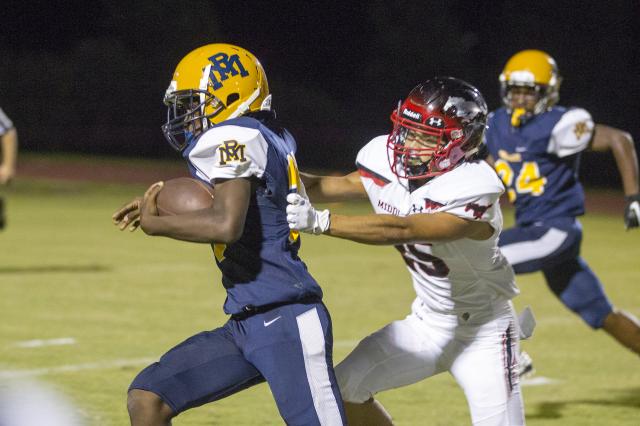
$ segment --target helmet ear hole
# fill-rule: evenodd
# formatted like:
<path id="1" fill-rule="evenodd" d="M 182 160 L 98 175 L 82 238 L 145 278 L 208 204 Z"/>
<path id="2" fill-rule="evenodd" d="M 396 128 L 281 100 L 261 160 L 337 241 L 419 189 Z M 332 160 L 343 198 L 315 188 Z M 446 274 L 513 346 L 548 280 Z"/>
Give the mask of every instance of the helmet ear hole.
<path id="1" fill-rule="evenodd" d="M 227 96 L 226 105 L 227 107 L 239 99 L 240 97 L 239 93 L 232 93 Z"/>

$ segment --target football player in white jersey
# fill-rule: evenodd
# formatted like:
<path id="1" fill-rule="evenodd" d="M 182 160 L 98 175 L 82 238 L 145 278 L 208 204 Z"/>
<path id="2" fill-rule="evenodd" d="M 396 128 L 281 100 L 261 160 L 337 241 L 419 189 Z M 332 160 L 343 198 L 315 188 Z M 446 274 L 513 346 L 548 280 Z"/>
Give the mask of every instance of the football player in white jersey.
<path id="1" fill-rule="evenodd" d="M 0 111 L 0 152 L 1 156 L 0 171 L 0 186 L 8 184 L 15 175 L 17 151 L 17 132 L 15 126 L 1 108 Z M 0 196 L 0 230 L 4 228 L 6 222 L 5 215 L 4 199 Z"/>
<path id="2" fill-rule="evenodd" d="M 519 337 L 518 325 L 510 299 L 518 294 L 513 271 L 498 249 L 497 240 L 503 225 L 499 199 L 504 187 L 489 165 L 476 159 L 486 125 L 487 106 L 479 90 L 464 81 L 448 77 L 432 79 L 415 87 L 391 117 L 394 124 L 391 134 L 374 138 L 359 152 L 356 163 L 358 171 L 344 177 L 303 176 L 308 195 L 334 199 L 367 194 L 377 214 L 362 216 L 332 215 L 328 210 L 316 211 L 308 199 L 296 194 L 289 194 L 288 220 L 292 228 L 314 234 L 324 234 L 368 244 L 395 245 L 408 267 L 417 296 L 407 317 L 391 323 L 367 337 L 335 368 L 350 425 L 392 425 L 391 417 L 374 397 L 377 392 L 411 384 L 448 370 L 464 390 L 474 425 L 524 425 L 523 403 L 517 372 Z"/>

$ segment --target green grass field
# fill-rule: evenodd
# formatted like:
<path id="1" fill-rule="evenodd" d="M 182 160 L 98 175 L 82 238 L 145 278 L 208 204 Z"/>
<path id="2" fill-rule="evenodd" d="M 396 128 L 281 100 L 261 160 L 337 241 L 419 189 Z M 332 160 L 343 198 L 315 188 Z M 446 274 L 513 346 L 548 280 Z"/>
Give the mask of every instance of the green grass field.
<path id="1" fill-rule="evenodd" d="M 127 386 L 140 369 L 175 344 L 194 333 L 220 325 L 226 320 L 221 308 L 225 296 L 209 246 L 148 237 L 141 232 L 120 232 L 110 223 L 111 212 L 145 187 L 57 181 L 19 179 L 8 194 L 8 227 L 0 236 L 0 380 L 31 376 L 55 386 L 72 398 L 89 426 L 128 425 L 125 403 Z M 531 304 L 539 322 L 534 338 L 523 345 L 533 358 L 538 376 L 555 380 L 551 384 L 523 387 L 528 425 L 640 425 L 640 360 L 602 332 L 593 332 L 562 306 L 547 289 L 539 273 L 518 277 L 522 293 L 514 302 L 518 308 Z M 405 266 L 394 248 L 370 247 L 324 237 L 304 237 L 302 255 L 325 291 L 325 301 L 333 315 L 336 361 L 341 361 L 361 337 L 408 313 L 413 293 Z M 603 281 L 610 297 L 616 305 L 640 317 L 638 250 L 640 232 L 624 233 L 621 217 L 592 214 L 582 219 L 585 230 L 583 254 Z M 400 425 L 459 425 L 470 424 L 464 395 L 450 376 L 444 374 L 411 386 L 378 395 Z M 186 413 L 175 420 L 174 425 L 282 425 L 267 385 L 260 386 Z M 24 348 L 20 341 L 73 338 L 74 344 Z M 367 204 L 332 206 L 342 212 L 369 212 Z"/>

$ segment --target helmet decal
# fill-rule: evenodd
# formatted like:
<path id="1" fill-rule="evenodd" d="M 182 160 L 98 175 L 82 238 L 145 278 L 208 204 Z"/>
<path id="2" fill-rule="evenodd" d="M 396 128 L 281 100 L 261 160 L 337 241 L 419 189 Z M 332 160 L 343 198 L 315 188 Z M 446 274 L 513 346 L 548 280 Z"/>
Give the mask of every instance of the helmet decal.
<path id="1" fill-rule="evenodd" d="M 429 117 L 426 123 L 428 126 L 436 128 L 444 128 L 444 119 L 440 117 L 434 116 L 430 116 L 432 117 Z"/>
<path id="2" fill-rule="evenodd" d="M 413 111 L 407 108 L 404 108 L 402 112 L 403 116 L 408 118 L 419 122 L 422 121 L 422 116 L 423 115 L 418 112 Z"/>
<path id="3" fill-rule="evenodd" d="M 232 76 L 240 75 L 242 77 L 247 77 L 249 74 L 240 61 L 238 54 L 231 55 L 231 56 L 223 52 L 219 52 L 209 58 L 211 65 L 209 73 L 209 79 L 212 85 L 213 91 L 221 88 L 223 84 L 221 83 L 229 78 L 229 74 Z M 219 80 L 216 76 L 216 73 L 219 77 Z"/>

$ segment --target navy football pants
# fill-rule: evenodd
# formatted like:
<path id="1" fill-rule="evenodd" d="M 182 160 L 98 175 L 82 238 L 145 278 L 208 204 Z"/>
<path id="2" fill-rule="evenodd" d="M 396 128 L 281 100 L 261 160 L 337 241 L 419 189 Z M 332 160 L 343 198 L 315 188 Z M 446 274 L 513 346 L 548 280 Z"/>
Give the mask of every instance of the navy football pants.
<path id="1" fill-rule="evenodd" d="M 601 328 L 607 315 L 612 312 L 612 306 L 605 294 L 602 284 L 579 254 L 582 237 L 582 229 L 580 223 L 574 218 L 561 218 L 525 226 L 517 226 L 503 231 L 500 236 L 499 243 L 501 250 L 517 274 L 542 271 L 549 287 L 567 307 L 582 317 L 585 322 L 593 328 Z"/>
<path id="2" fill-rule="evenodd" d="M 157 362 L 144 369 L 134 380 L 129 388 L 150 391 L 160 396 L 176 414 L 191 408 L 223 398 L 266 380 L 273 394 L 282 417 L 288 425 L 345 425 L 342 401 L 334 374 L 332 359 L 332 337 L 331 322 L 328 312 L 322 303 L 286 305 L 239 320 L 230 320 L 220 328 L 195 335 L 170 350 Z"/>

